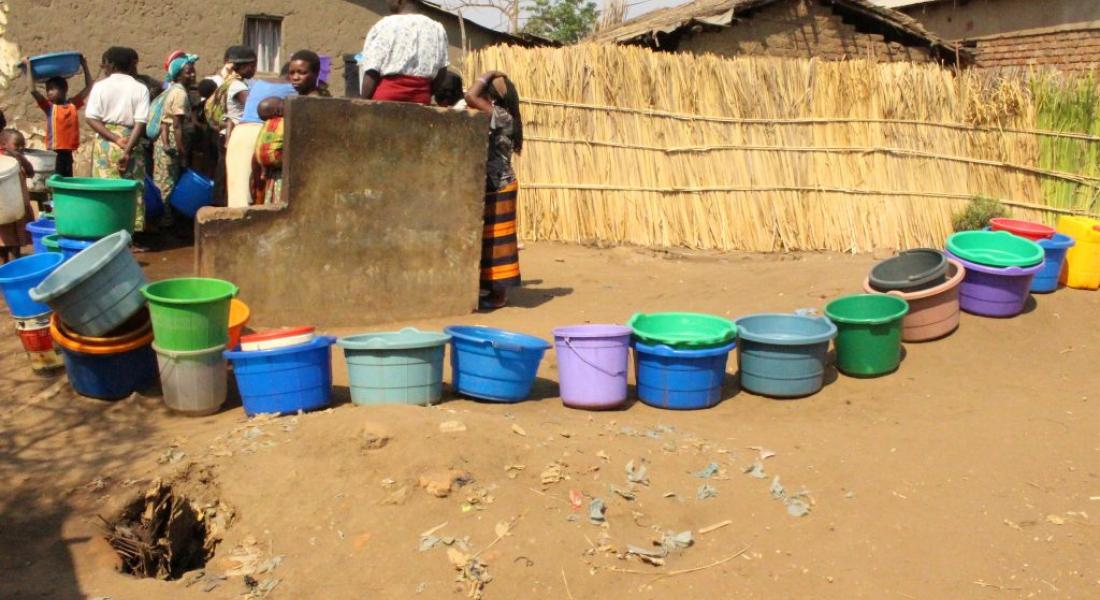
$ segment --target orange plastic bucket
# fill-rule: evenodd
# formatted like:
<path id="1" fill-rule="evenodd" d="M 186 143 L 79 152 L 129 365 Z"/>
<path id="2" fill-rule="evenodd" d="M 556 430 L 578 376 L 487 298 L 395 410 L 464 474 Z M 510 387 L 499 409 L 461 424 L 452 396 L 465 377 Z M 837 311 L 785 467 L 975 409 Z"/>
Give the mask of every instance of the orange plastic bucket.
<path id="1" fill-rule="evenodd" d="M 229 327 L 228 334 L 229 339 L 227 349 L 234 349 L 239 345 L 241 336 L 244 328 L 250 320 L 251 311 L 248 305 L 239 299 L 233 298 L 230 304 L 229 316 L 228 323 Z"/>
<path id="2" fill-rule="evenodd" d="M 58 345 L 65 349 L 84 354 L 97 355 L 111 355 L 129 352 L 151 344 L 153 340 L 153 333 L 151 327 L 142 328 L 136 335 L 127 334 L 116 338 L 83 338 L 83 341 L 71 337 L 62 330 L 61 322 L 55 312 L 51 318 L 49 331 L 52 338 Z"/>

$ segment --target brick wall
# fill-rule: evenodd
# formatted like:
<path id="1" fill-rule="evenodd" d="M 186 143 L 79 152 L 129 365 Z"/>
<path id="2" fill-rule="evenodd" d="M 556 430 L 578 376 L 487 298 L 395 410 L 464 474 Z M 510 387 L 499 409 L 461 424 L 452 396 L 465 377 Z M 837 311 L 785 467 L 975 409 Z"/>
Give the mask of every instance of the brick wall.
<path id="1" fill-rule="evenodd" d="M 1053 67 L 1068 71 L 1081 71 L 1100 68 L 1100 28 L 1071 31 L 1053 31 L 1034 33 L 1009 34 L 997 37 L 974 40 L 976 66 L 980 68 L 1005 68 L 1030 66 L 1041 67 Z"/>
<path id="2" fill-rule="evenodd" d="M 816 57 L 832 60 L 859 58 L 870 58 L 882 62 L 906 61 L 927 62 L 934 60 L 926 48 L 905 46 L 899 43 L 886 40 L 882 35 L 859 32 L 853 25 L 846 23 L 828 7 L 811 0 L 793 0 L 788 2 L 773 3 L 749 16 L 736 21 L 728 28 L 685 35 L 677 46 L 680 52 L 712 53 L 724 56 L 734 56 L 747 54 L 805 58 Z"/>

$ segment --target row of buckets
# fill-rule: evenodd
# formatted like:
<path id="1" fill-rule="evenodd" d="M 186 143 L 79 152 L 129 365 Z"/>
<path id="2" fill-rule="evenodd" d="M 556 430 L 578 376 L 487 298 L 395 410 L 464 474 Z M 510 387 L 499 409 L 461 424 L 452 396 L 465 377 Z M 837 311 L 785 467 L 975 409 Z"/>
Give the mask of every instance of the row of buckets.
<path id="1" fill-rule="evenodd" d="M 249 314 L 232 283 L 214 279 L 186 278 L 148 283 L 128 249 L 129 236 L 124 230 L 100 240 L 65 263 L 52 253 L 21 258 L 0 268 L 0 282 L 22 338 L 35 338 L 36 349 L 47 346 L 42 330 L 57 344 L 74 388 L 84 396 L 120 398 L 155 382 L 158 372 L 168 407 L 192 415 L 218 411 L 226 399 L 228 362 L 232 368 L 246 413 L 288 413 L 328 406 L 332 394 L 331 353 L 334 344 L 342 348 L 347 363 L 352 400 L 358 404 L 433 404 L 442 398 L 445 356 L 449 344 L 454 390 L 461 395 L 495 402 L 516 402 L 527 398 L 550 342 L 537 337 L 485 327 L 451 326 L 438 333 L 410 329 L 337 338 L 315 334 L 312 328 L 279 330 L 238 338 Z M 994 222 L 993 230 L 953 234 L 944 251 L 927 249 L 904 252 L 875 266 L 863 283 L 864 293 L 840 297 L 826 304 L 823 316 L 811 311 L 754 314 L 735 320 L 695 313 L 637 314 L 624 325 L 577 325 L 554 330 L 562 402 L 581 409 L 611 409 L 627 401 L 629 364 L 633 355 L 638 398 L 646 404 L 668 409 L 700 409 L 721 401 L 729 354 L 738 351 L 741 388 L 761 395 L 786 398 L 812 395 L 823 387 L 832 345 L 837 369 L 849 376 L 875 378 L 899 368 L 903 342 L 925 342 L 948 336 L 959 326 L 960 310 L 982 316 L 1009 317 L 1022 312 L 1031 291 L 1051 291 L 1046 277 L 1081 282 L 1092 254 L 1073 256 L 1067 250 L 1089 248 L 1094 242 L 1068 241 L 1026 222 Z M 1031 240 L 1025 233 L 1051 235 Z"/>

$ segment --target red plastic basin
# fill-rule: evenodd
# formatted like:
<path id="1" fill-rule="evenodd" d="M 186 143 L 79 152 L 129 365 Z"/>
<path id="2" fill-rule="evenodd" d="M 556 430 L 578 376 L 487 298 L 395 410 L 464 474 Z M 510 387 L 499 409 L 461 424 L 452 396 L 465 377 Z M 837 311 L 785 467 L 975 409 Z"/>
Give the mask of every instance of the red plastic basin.
<path id="1" fill-rule="evenodd" d="M 1038 223 L 1028 221 L 1004 218 L 995 218 L 990 221 L 992 231 L 1006 231 L 1015 235 L 1035 241 L 1052 238 L 1056 230 L 1051 227 Z"/>

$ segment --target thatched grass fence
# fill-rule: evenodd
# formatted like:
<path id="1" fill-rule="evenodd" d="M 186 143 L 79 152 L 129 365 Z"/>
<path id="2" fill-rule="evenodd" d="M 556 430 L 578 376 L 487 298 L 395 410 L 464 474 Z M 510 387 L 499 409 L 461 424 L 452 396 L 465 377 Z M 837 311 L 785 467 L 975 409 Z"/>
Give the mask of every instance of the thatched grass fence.
<path id="1" fill-rule="evenodd" d="M 635 47 L 584 45 L 557 49 L 485 48 L 465 61 L 468 78 L 494 67 L 510 74 L 524 98 L 526 150 L 516 163 L 521 181 L 520 230 L 522 238 L 760 251 L 791 250 L 861 251 L 940 244 L 950 230 L 950 216 L 976 194 L 999 199 L 1024 218 L 1050 220 L 1064 212 L 1094 212 L 1100 188 L 1095 161 L 1100 142 L 1091 132 L 1065 133 L 1039 130 L 1036 93 L 1025 80 L 904 63 L 837 62 L 749 57 L 737 59 L 653 52 Z M 1068 162 L 1057 157 L 1078 149 L 1082 157 Z M 1058 83 L 1046 81 L 1044 90 L 1058 90 Z"/>

